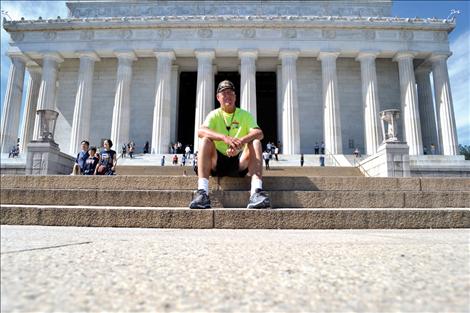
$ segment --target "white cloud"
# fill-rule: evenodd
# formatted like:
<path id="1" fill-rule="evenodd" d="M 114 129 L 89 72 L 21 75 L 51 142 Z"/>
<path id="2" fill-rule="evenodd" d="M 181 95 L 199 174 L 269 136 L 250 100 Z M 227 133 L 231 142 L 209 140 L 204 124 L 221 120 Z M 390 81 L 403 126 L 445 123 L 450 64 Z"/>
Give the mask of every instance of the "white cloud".
<path id="1" fill-rule="evenodd" d="M 459 144 L 470 145 L 470 83 L 469 79 L 470 75 L 470 31 L 466 31 L 450 43 L 450 48 L 453 54 L 448 61 L 449 76 L 451 85 L 452 96 L 453 100 Z"/>

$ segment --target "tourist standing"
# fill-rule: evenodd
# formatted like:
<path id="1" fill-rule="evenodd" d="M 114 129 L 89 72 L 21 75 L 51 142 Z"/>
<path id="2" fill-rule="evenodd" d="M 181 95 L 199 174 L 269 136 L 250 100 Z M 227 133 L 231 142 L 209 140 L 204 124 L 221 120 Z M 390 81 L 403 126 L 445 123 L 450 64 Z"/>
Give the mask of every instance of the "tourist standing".
<path id="1" fill-rule="evenodd" d="M 268 170 L 270 169 L 269 163 L 270 159 L 270 154 L 267 150 L 265 151 L 264 151 L 262 155 L 263 157 L 263 159 L 265 163 L 265 169 Z"/>

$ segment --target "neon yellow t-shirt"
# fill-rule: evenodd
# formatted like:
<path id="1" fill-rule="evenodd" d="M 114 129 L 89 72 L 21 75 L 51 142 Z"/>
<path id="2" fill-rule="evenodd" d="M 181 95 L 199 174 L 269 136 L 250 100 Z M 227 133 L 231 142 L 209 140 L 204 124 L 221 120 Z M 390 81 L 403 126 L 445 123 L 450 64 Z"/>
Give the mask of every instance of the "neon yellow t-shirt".
<path id="1" fill-rule="evenodd" d="M 249 112 L 239 108 L 236 108 L 235 112 L 231 114 L 225 112 L 220 108 L 210 111 L 202 125 L 218 133 L 227 135 L 234 138 L 241 138 L 247 135 L 251 129 L 259 128 L 253 116 Z M 224 141 L 214 141 L 216 149 L 223 154 L 226 155 L 226 150 L 230 147 Z M 226 129 L 230 126 L 230 130 Z"/>

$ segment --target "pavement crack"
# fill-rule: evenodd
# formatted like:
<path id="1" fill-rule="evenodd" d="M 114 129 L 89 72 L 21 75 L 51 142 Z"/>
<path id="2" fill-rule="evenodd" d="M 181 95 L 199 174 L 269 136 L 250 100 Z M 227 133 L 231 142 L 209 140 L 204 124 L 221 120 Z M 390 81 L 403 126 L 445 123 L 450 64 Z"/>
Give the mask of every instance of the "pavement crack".
<path id="1" fill-rule="evenodd" d="M 10 251 L 0 253 L 1 255 L 17 253 L 33 251 L 40 250 L 54 249 L 57 248 L 72 246 L 88 244 L 89 244 L 93 243 L 90 241 L 88 242 L 83 242 L 67 244 L 52 246 L 36 248 L 26 249 Z"/>

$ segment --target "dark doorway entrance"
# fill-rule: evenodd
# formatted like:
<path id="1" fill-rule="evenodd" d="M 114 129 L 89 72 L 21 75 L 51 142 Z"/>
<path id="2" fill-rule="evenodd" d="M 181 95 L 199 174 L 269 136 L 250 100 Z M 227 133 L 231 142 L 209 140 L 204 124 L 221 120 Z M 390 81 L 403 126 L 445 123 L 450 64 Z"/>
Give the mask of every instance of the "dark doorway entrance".
<path id="1" fill-rule="evenodd" d="M 236 89 L 236 107 L 240 108 L 240 74 L 237 72 L 219 72 L 215 75 L 214 86 L 214 97 L 215 97 L 217 89 L 218 84 L 223 80 L 227 80 L 231 81 L 234 85 Z M 220 106 L 217 100 L 215 100 L 215 108 L 217 108 Z"/>
<path id="2" fill-rule="evenodd" d="M 193 145 L 194 137 L 195 109 L 196 103 L 197 81 L 197 72 L 181 72 L 180 75 L 179 98 L 178 113 L 178 123 L 177 140 L 182 143 L 184 148 L 187 145 Z"/>
<path id="3" fill-rule="evenodd" d="M 264 138 L 262 141 L 264 148 L 268 142 L 274 142 L 276 145 L 278 140 L 277 133 L 277 80 L 275 72 L 256 72 L 256 90 L 257 112 L 257 121 L 264 134 Z"/>

